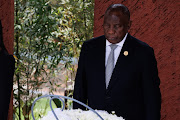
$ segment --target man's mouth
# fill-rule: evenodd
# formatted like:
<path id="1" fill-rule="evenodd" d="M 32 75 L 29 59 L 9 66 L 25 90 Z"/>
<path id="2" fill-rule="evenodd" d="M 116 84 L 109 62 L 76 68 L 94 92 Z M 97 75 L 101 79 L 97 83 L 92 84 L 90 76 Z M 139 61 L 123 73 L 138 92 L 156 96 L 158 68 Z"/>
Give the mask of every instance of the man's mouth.
<path id="1" fill-rule="evenodd" d="M 114 37 L 106 37 L 110 40 L 114 40 L 116 38 Z"/>

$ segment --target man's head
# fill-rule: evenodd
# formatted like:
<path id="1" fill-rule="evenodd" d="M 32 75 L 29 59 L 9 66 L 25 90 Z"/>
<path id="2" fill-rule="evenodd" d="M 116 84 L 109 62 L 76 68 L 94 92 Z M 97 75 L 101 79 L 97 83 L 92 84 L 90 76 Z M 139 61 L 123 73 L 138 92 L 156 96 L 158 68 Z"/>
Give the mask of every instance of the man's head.
<path id="1" fill-rule="evenodd" d="M 131 24 L 130 19 L 130 13 L 127 7 L 121 4 L 114 4 L 110 6 L 106 11 L 104 17 L 104 21 L 103 25 L 104 33 L 106 37 L 106 39 L 110 42 L 114 44 L 119 42 L 123 39 L 125 35 L 128 31 L 130 27 Z"/>

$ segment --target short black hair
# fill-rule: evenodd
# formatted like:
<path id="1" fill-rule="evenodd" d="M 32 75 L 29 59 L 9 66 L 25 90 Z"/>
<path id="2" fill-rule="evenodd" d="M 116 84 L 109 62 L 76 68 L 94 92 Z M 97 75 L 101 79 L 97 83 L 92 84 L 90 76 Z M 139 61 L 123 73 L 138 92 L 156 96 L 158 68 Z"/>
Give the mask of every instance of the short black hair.
<path id="1" fill-rule="evenodd" d="M 128 17 L 128 20 L 130 20 L 130 13 L 128 8 L 122 4 L 114 4 L 110 5 L 107 9 L 105 13 L 106 14 L 110 11 L 118 11 L 122 13 Z"/>

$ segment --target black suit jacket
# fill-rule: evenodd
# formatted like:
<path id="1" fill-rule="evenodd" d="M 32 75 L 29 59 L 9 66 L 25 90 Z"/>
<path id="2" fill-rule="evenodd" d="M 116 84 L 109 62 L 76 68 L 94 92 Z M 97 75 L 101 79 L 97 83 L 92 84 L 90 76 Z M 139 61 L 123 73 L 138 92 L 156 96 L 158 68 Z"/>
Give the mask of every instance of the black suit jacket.
<path id="1" fill-rule="evenodd" d="M 2 32 L 2 28 L 1 19 L 0 22 L 0 49 L 1 47 L 0 52 L 0 97 L 1 95 L 0 100 L 0 120 L 7 120 L 8 114 L 9 106 L 11 95 L 12 90 L 13 86 L 13 79 L 15 63 L 13 55 L 9 55 L 5 47 L 3 41 Z"/>
<path id="2" fill-rule="evenodd" d="M 106 89 L 105 80 L 105 52 L 106 40 L 105 36 L 101 36 L 90 40 L 85 42 L 82 47 L 78 65 L 78 68 L 75 81 L 74 92 L 74 98 L 82 102 L 87 103 L 88 100 L 88 105 L 94 109 L 105 110 L 109 112 L 115 111 L 116 115 L 121 116 L 127 120 L 159 120 L 160 116 L 161 96 L 159 87 L 160 81 L 158 75 L 157 65 L 154 54 L 153 49 L 145 43 L 129 35 L 128 35 L 126 40 L 121 51 L 116 64 L 109 84 L 108 89 Z M 75 103 L 73 104 L 74 108 L 81 108 L 83 107 Z M 129 51 L 127 56 L 124 55 L 124 51 Z"/>
<path id="3" fill-rule="evenodd" d="M 0 83 L 1 81 L 0 86 L 0 96 L 1 94 L 0 101 L 0 120 L 7 120 L 8 114 L 9 106 L 11 95 L 12 90 L 13 86 L 13 82 L 14 68 L 15 62 L 13 56 L 11 55 L 5 54 L 7 53 L 0 52 Z"/>

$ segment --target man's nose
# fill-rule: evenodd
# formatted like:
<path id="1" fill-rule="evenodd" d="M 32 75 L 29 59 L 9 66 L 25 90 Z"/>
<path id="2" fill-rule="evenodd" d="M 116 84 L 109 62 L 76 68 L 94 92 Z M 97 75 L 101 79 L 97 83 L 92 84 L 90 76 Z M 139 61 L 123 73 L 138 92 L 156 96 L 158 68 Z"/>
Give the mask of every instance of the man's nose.
<path id="1" fill-rule="evenodd" d="M 108 30 L 109 35 L 110 34 L 114 34 L 115 33 L 115 29 L 112 27 L 111 26 Z"/>

